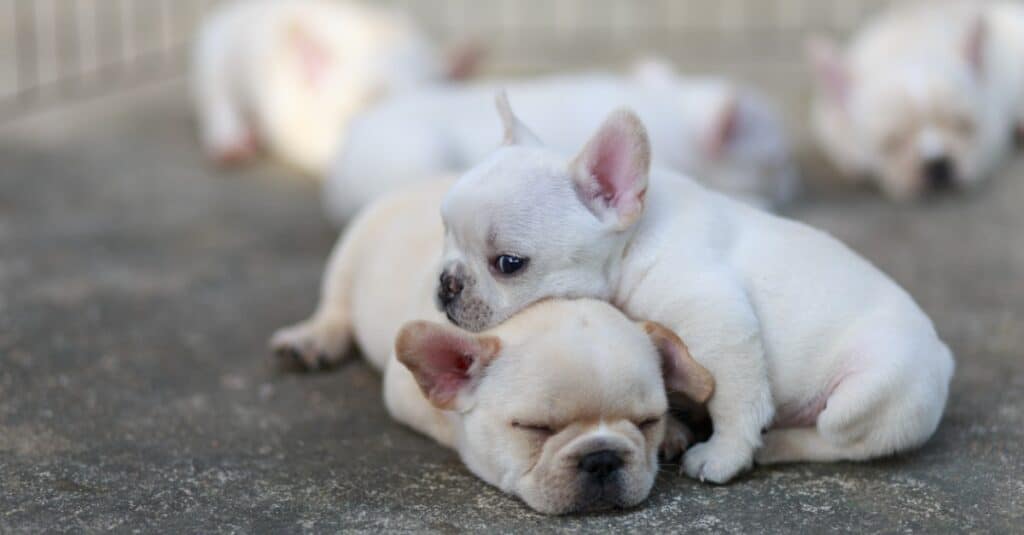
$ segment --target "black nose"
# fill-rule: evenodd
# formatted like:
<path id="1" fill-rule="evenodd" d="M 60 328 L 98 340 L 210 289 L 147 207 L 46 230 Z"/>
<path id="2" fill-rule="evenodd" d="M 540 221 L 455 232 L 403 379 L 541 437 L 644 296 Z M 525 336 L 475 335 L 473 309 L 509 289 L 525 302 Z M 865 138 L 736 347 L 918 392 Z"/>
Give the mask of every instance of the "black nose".
<path id="1" fill-rule="evenodd" d="M 456 299 L 463 289 L 462 281 L 458 278 L 447 273 L 443 272 L 440 277 L 440 281 L 438 289 L 438 298 L 442 305 L 447 305 Z"/>
<path id="2" fill-rule="evenodd" d="M 924 162 L 924 174 L 928 184 L 933 190 L 942 190 L 952 186 L 954 171 L 952 161 L 947 157 L 938 157 Z"/>
<path id="3" fill-rule="evenodd" d="M 585 455 L 579 462 L 579 469 L 599 479 L 605 479 L 617 471 L 625 463 L 618 454 L 609 450 L 601 450 Z"/>

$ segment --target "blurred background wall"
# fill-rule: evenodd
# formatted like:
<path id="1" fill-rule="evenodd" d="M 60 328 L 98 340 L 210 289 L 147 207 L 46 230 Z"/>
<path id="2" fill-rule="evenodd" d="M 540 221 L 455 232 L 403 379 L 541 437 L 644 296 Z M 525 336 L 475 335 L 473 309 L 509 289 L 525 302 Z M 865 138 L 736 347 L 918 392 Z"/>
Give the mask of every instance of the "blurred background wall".
<path id="1" fill-rule="evenodd" d="M 533 73 L 569 68 L 623 66 L 636 57 L 655 54 L 674 60 L 686 72 L 727 74 L 755 84 L 782 98 L 785 107 L 798 105 L 804 94 L 802 41 L 811 33 L 842 35 L 891 0 L 393 0 L 381 2 L 406 9 L 443 45 L 476 39 L 486 47 L 485 74 Z M 0 121 L 64 100 L 109 92 L 126 86 L 185 75 L 190 39 L 202 15 L 221 0 L 0 0 Z"/>

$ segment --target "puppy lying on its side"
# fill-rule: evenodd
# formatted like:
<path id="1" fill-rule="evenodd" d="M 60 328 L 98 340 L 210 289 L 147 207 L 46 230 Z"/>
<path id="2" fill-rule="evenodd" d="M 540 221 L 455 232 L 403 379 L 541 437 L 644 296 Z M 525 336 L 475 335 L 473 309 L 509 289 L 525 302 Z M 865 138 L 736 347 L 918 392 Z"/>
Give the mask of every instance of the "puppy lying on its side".
<path id="1" fill-rule="evenodd" d="M 726 482 L 757 459 L 761 462 L 852 460 L 867 459 L 919 446 L 934 432 L 942 415 L 953 370 L 953 358 L 928 318 L 908 294 L 885 275 L 830 236 L 799 223 L 773 216 L 709 191 L 683 175 L 649 170 L 650 147 L 643 125 L 631 111 L 614 112 L 574 159 L 538 145 L 503 100 L 498 100 L 506 125 L 506 145 L 459 178 L 441 204 L 446 236 L 438 296 L 445 313 L 456 325 L 475 331 L 488 328 L 536 301 L 562 296 L 606 298 L 630 316 L 657 320 L 685 339 L 694 357 L 714 375 L 717 389 L 708 406 L 714 429 L 711 439 L 688 450 L 683 465 L 691 477 Z"/>
<path id="2" fill-rule="evenodd" d="M 666 417 L 666 387 L 681 392 L 700 404 L 713 391 L 712 377 L 691 359 L 684 345 L 674 334 L 653 323 L 636 324 L 605 302 L 586 300 L 551 300 L 532 306 L 487 333 L 473 335 L 446 324 L 433 303 L 433 287 L 444 234 L 439 215 L 440 198 L 452 182 L 433 181 L 387 196 L 367 209 L 352 225 L 333 252 L 325 273 L 320 304 L 310 320 L 274 334 L 272 345 L 279 355 L 310 365 L 341 358 L 353 336 L 369 362 L 383 371 L 385 404 L 394 418 L 458 451 L 468 468 L 487 482 L 520 497 L 538 512 L 561 513 L 612 506 L 629 507 L 641 502 L 650 491 L 657 468 L 658 449 L 666 432 L 665 449 L 685 448 L 684 428 Z"/>
<path id="3" fill-rule="evenodd" d="M 374 6 L 323 0 L 238 0 L 217 9 L 202 26 L 194 51 L 193 66 L 194 95 L 201 127 L 202 143 L 212 158 L 228 163 L 250 157 L 261 144 L 276 156 L 306 172 L 318 176 L 323 175 L 350 117 L 381 95 L 441 79 L 443 67 L 437 52 L 410 20 L 398 13 Z"/>
<path id="4" fill-rule="evenodd" d="M 650 127 L 652 146 L 660 164 L 701 177 L 709 186 L 769 208 L 785 202 L 796 194 L 798 177 L 790 155 L 784 127 L 774 108 L 761 96 L 720 79 L 680 77 L 662 62 L 647 62 L 638 66 L 632 76 L 601 74 L 561 75 L 516 82 L 437 87 L 411 92 L 383 102 L 355 118 L 347 142 L 342 145 L 324 190 L 325 209 L 330 219 L 340 224 L 372 199 L 404 183 L 429 178 L 445 172 L 462 172 L 489 155 L 501 137 L 501 123 L 491 112 L 492 97 L 499 86 L 507 88 L 518 109 L 536 128 L 542 140 L 563 151 L 575 150 L 599 124 L 600 118 L 620 105 L 635 108 Z"/>
<path id="5" fill-rule="evenodd" d="M 844 53 L 825 40 L 816 40 L 809 49 L 818 92 L 813 109 L 813 127 L 824 151 L 850 180 L 875 180 L 888 197 L 901 200 L 918 197 L 929 192 L 951 188 L 970 189 L 987 179 L 1011 147 L 1014 129 L 1024 122 L 1024 4 L 1017 2 L 914 2 L 892 7 L 858 33 Z"/>

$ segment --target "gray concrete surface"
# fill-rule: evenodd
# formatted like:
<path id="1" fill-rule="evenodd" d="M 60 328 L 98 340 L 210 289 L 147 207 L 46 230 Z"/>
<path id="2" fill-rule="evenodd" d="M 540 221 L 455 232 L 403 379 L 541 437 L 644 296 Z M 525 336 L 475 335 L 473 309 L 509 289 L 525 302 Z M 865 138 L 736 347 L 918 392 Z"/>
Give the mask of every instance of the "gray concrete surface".
<path id="1" fill-rule="evenodd" d="M 359 361 L 327 374 L 286 374 L 270 366 L 264 342 L 273 329 L 309 313 L 333 233 L 321 219 L 315 186 L 287 178 L 287 171 L 265 163 L 240 172 L 218 173 L 201 160 L 182 84 L 172 83 L 47 112 L 0 127 L 0 532 L 130 530 L 170 532 L 425 531 L 623 531 L 629 529 L 711 532 L 1019 532 L 1024 522 L 1024 411 L 1024 158 L 1010 165 L 994 184 L 970 198 L 945 199 L 923 206 L 889 206 L 866 193 L 818 189 L 791 213 L 836 234 L 893 275 L 919 299 L 959 358 L 947 415 L 934 439 L 918 452 L 865 464 L 802 465 L 756 470 L 727 486 L 698 485 L 666 466 L 649 501 L 634 511 L 564 518 L 544 518 L 472 477 L 452 453 L 389 420 L 380 401 L 379 376 Z"/>

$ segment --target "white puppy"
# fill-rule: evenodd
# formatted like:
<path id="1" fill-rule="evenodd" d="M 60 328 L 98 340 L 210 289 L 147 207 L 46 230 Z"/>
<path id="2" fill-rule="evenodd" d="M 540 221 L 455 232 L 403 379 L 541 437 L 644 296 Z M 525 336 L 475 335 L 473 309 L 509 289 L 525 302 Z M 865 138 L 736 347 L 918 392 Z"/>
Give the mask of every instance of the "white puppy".
<path id="1" fill-rule="evenodd" d="M 845 175 L 856 181 L 871 177 L 893 199 L 912 199 L 928 192 L 954 187 L 970 189 L 988 177 L 1012 144 L 1014 127 L 1024 119 L 1024 6 L 1018 2 L 943 2 L 902 3 L 885 12 L 856 35 L 844 54 L 823 39 L 811 43 L 810 52 L 818 93 L 813 108 L 813 126 L 821 146 Z"/>
<path id="2" fill-rule="evenodd" d="M 632 112 L 615 111 L 573 160 L 531 142 L 532 136 L 500 99 L 508 143 L 460 178 L 444 199 L 442 213 L 446 231 L 444 266 L 438 291 L 441 305 L 451 321 L 472 331 L 487 328 L 537 300 L 559 296 L 606 298 L 630 316 L 655 319 L 685 338 L 695 359 L 714 375 L 717 387 L 708 407 L 715 431 L 710 439 L 686 452 L 684 469 L 692 477 L 723 483 L 751 464 L 757 449 L 760 462 L 866 459 L 918 446 L 934 432 L 942 414 L 953 369 L 953 357 L 913 299 L 880 271 L 829 236 L 802 224 L 782 219 L 713 193 L 680 174 L 649 170 L 650 147 L 642 124 Z"/>
<path id="3" fill-rule="evenodd" d="M 368 361 L 384 372 L 384 400 L 394 418 L 458 451 L 467 466 L 483 480 L 520 497 L 532 507 L 546 513 L 561 513 L 611 506 L 633 506 L 648 496 L 657 468 L 657 452 L 667 425 L 674 441 L 681 439 L 681 424 L 666 418 L 666 387 L 679 391 L 700 403 L 714 390 L 711 376 L 690 358 L 684 344 L 671 332 L 653 323 L 636 324 L 605 302 L 551 300 L 534 305 L 487 333 L 474 335 L 444 324 L 416 320 L 400 329 L 402 323 L 412 319 L 444 321 L 434 305 L 433 296 L 443 239 L 439 210 L 441 198 L 452 181 L 433 181 L 384 197 L 361 215 L 339 242 L 327 266 L 320 304 L 309 321 L 276 333 L 271 343 L 279 353 L 307 365 L 341 357 L 353 335 Z"/>
<path id="4" fill-rule="evenodd" d="M 649 125 L 655 157 L 665 166 L 702 176 L 711 187 L 770 207 L 793 197 L 798 181 L 781 120 L 764 98 L 720 79 L 679 77 L 662 63 L 647 62 L 631 76 L 595 74 L 553 76 L 524 81 L 441 87 L 408 93 L 379 104 L 354 120 L 348 141 L 343 144 L 324 190 L 325 209 L 330 219 L 340 224 L 372 199 L 404 183 L 432 177 L 442 172 L 463 172 L 496 149 L 501 135 L 501 123 L 491 112 L 492 98 L 498 87 L 506 87 L 516 106 L 545 142 L 561 150 L 576 150 L 599 124 L 600 118 L 621 105 L 635 108 Z"/>
<path id="5" fill-rule="evenodd" d="M 226 163 L 247 158 L 262 144 L 278 157 L 317 177 L 324 175 L 349 118 L 382 94 L 400 90 L 441 78 L 443 69 L 438 54 L 418 29 L 402 14 L 374 6 L 323 0 L 238 0 L 218 8 L 204 23 L 194 50 L 193 67 L 194 92 L 204 146 L 211 156 Z"/>

